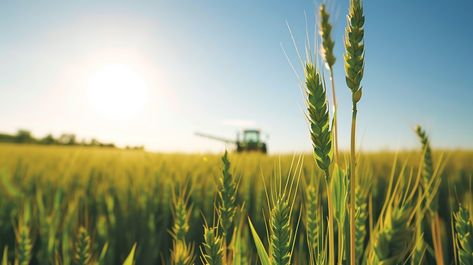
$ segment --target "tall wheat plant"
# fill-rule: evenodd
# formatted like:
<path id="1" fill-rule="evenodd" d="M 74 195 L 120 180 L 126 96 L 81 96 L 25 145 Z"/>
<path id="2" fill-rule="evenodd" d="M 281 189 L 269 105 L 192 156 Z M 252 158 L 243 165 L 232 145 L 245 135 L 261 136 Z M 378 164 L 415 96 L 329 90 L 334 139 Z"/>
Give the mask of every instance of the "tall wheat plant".
<path id="1" fill-rule="evenodd" d="M 356 130 L 357 108 L 357 104 L 360 100 L 362 95 L 362 90 L 361 81 L 363 77 L 364 65 L 364 24 L 365 20 L 363 12 L 363 6 L 360 0 L 350 0 L 349 13 L 347 17 L 347 22 L 345 40 L 345 46 L 346 52 L 344 57 L 345 61 L 346 83 L 352 93 L 352 116 L 350 154 L 350 239 L 350 264 L 355 265 L 356 261 L 355 230 L 355 210 L 356 171 L 356 155 L 355 151 L 356 145 Z"/>

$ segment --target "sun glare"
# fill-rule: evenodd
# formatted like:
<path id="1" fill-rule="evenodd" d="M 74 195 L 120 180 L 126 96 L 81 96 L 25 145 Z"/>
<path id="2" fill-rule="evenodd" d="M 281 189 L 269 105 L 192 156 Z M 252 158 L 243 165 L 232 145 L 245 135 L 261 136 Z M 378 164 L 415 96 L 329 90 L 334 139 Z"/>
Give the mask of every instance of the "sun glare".
<path id="1" fill-rule="evenodd" d="M 147 85 L 145 79 L 133 68 L 129 65 L 125 64 L 110 64 L 97 69 L 89 78 L 88 87 L 88 93 L 89 101 L 93 108 L 100 114 L 109 118 L 118 119 L 129 118 L 137 114 L 143 109 L 146 102 L 147 94 Z"/>

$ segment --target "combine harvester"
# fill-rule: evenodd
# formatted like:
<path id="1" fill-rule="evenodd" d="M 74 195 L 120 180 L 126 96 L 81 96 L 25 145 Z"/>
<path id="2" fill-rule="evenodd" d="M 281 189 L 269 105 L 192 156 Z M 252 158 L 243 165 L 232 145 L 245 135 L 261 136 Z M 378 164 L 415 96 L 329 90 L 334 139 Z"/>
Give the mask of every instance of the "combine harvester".
<path id="1" fill-rule="evenodd" d="M 237 134 L 236 140 L 231 140 L 226 138 L 214 136 L 202 133 L 196 132 L 195 134 L 198 136 L 226 143 L 227 144 L 235 144 L 236 148 L 235 150 L 239 153 L 244 152 L 260 152 L 266 154 L 267 152 L 267 147 L 266 143 L 262 141 L 260 136 L 261 134 L 260 130 L 254 129 L 244 129 L 243 132 L 243 137 L 241 140 L 239 134 Z"/>

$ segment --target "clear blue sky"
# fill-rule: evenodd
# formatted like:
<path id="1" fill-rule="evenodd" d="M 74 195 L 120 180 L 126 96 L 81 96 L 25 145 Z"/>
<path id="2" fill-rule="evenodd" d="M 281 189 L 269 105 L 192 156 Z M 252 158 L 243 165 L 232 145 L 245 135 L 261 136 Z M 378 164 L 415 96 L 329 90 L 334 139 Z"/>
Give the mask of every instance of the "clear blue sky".
<path id="1" fill-rule="evenodd" d="M 290 25 L 299 48 L 303 48 L 306 25 L 303 13 L 307 13 L 310 32 L 314 29 L 314 13 L 317 3 L 312 1 L 102 1 L 0 1 L 0 132 L 14 132 L 20 128 L 30 129 L 37 137 L 49 133 L 74 132 L 80 137 L 93 137 L 122 144 L 144 144 L 148 149 L 168 151 L 217 151 L 223 149 L 221 144 L 194 137 L 194 131 L 202 131 L 230 137 L 234 136 L 237 124 L 246 124 L 263 129 L 270 135 L 269 144 L 270 151 L 287 152 L 311 150 L 304 112 L 304 104 L 298 82 L 285 57 L 281 45 L 286 49 L 291 60 L 297 64 L 297 59 L 286 24 Z M 473 2 L 469 0 L 437 1 L 365 1 L 366 29 L 366 60 L 363 97 L 359 107 L 359 142 L 363 150 L 412 148 L 418 145 L 412 129 L 419 122 L 429 131 L 434 147 L 473 148 L 473 21 L 471 17 Z M 138 97 L 117 110 L 114 94 L 90 94 L 89 76 L 110 64 L 128 65 L 146 86 L 145 101 Z M 343 48 L 342 44 L 348 0 L 328 2 L 332 15 L 337 62 L 335 70 L 339 104 L 340 143 L 343 149 L 348 147 L 350 104 L 350 94 L 345 84 L 342 60 Z M 113 113 L 101 111 L 90 102 L 91 97 L 103 102 Z M 128 84 L 133 85 L 136 79 L 128 78 Z"/>

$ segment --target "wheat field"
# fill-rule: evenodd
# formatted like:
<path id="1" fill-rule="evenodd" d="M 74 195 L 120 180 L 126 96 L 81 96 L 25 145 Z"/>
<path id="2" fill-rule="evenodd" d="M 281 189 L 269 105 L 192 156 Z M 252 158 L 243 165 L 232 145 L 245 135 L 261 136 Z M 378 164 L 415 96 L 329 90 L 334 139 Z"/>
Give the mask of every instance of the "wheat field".
<path id="1" fill-rule="evenodd" d="M 90 256 L 89 261 L 76 264 L 91 264 L 100 260 L 104 264 L 121 264 L 128 255 L 133 245 L 136 244 L 136 264 L 171 263 L 171 257 L 188 256 L 190 251 L 196 263 L 202 255 L 200 250 L 208 248 L 203 241 L 209 237 L 205 225 L 211 229 L 217 223 L 220 198 L 232 197 L 219 195 L 227 185 L 222 185 L 224 165 L 219 155 L 156 154 L 142 151 L 109 150 L 97 148 L 24 146 L 3 143 L 0 147 L 0 168 L 2 168 L 0 186 L 0 228 L 1 248 L 6 249 L 11 261 L 20 256 L 19 233 L 26 227 L 30 246 L 27 250 L 30 261 L 22 264 L 68 264 L 76 262 L 77 247 L 87 233 L 86 255 Z M 311 181 L 323 175 L 315 165 L 312 155 L 288 155 L 230 154 L 228 158 L 230 162 L 231 181 L 236 183 L 232 205 L 224 205 L 235 212 L 227 230 L 227 253 L 240 253 L 240 264 L 255 264 L 259 258 L 248 227 L 248 217 L 260 235 L 263 244 L 267 244 L 265 221 L 270 217 L 265 189 L 276 191 L 280 180 L 295 179 L 300 184 L 292 189 L 292 211 L 289 217 L 293 244 L 291 264 L 308 264 L 309 245 L 325 228 L 315 231 L 323 217 L 318 215 L 326 211 L 326 194 Z M 453 231 L 450 225 L 453 217 L 451 213 L 457 210 L 459 203 L 471 209 L 471 175 L 473 171 L 473 152 L 460 151 L 450 152 L 434 152 L 433 161 L 438 161 L 442 153 L 447 156 L 438 193 L 439 199 L 438 212 L 442 221 L 441 228 L 442 244 L 445 262 L 454 259 Z M 371 222 L 375 222 L 380 216 L 396 154 L 387 152 L 383 153 L 367 153 L 360 156 L 360 168 L 370 185 L 370 193 L 362 196 Z M 395 180 L 418 171 L 423 152 L 419 151 L 403 152 L 397 155 Z M 359 242 L 368 248 L 368 239 L 371 233 L 370 222 L 367 217 L 357 225 L 364 227 L 364 237 Z M 187 247 L 178 247 L 174 255 L 173 238 L 178 236 L 185 240 Z M 175 211 L 178 198 L 184 198 L 181 210 Z M 239 234 L 239 249 L 235 249 L 234 234 Z M 427 228 L 424 232 L 425 241 L 430 243 L 430 232 Z M 433 260 L 432 252 L 426 251 L 425 260 Z M 177 226 L 176 215 L 184 216 L 181 224 Z M 224 248 L 221 243 L 217 248 Z"/>

